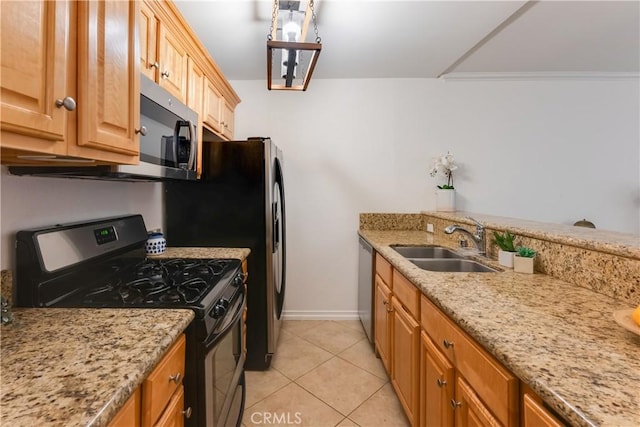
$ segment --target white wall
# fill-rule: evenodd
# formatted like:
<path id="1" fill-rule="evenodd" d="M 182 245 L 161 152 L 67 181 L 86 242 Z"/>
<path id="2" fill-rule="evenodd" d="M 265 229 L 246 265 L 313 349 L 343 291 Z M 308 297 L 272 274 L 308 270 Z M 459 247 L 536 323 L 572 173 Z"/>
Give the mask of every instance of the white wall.
<path id="1" fill-rule="evenodd" d="M 98 218 L 139 213 L 143 215 L 147 229 L 160 228 L 162 224 L 162 187 L 160 183 L 134 182 L 117 182 L 71 179 L 47 178 L 9 175 L 6 167 L 2 167 L 0 175 L 1 207 L 1 237 L 0 256 L 2 269 L 14 269 L 15 250 L 14 245 L 16 232 L 23 229 Z"/>
<path id="2" fill-rule="evenodd" d="M 459 208 L 471 211 L 569 224 L 586 217 L 600 228 L 640 234 L 640 187 L 639 84 L 633 80 L 447 81 L 433 79 L 387 80 L 313 80 L 307 93 L 268 92 L 264 81 L 237 81 L 231 82 L 243 101 L 236 110 L 236 137 L 269 136 L 284 150 L 287 219 L 288 267 L 286 309 L 289 316 L 353 316 L 356 311 L 358 213 L 363 212 L 416 212 L 435 208 L 433 190 L 440 181 L 427 176 L 431 157 L 451 150 L 462 166 L 455 177 Z"/>

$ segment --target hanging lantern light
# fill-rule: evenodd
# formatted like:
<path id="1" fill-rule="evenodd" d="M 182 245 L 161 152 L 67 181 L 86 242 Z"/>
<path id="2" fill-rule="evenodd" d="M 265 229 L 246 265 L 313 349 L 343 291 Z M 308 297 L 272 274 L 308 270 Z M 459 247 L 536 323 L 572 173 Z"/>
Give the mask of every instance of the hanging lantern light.
<path id="1" fill-rule="evenodd" d="M 267 85 L 269 90 L 289 90 L 306 91 L 322 47 L 318 31 L 314 6 L 314 0 L 309 0 L 305 8 L 301 10 L 302 1 L 286 1 L 274 0 L 271 26 L 267 41 Z M 305 42 L 306 36 L 310 21 L 312 21 L 315 35 L 315 43 Z"/>

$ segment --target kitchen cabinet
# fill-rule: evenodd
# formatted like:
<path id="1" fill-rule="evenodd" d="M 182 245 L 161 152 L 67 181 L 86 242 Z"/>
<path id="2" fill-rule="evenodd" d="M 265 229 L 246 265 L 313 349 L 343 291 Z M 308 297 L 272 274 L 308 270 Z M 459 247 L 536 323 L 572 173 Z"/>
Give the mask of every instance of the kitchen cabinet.
<path id="1" fill-rule="evenodd" d="M 523 418 L 522 423 L 523 427 L 561 427 L 565 425 L 561 422 L 544 407 L 540 399 L 532 393 L 523 393 Z"/>
<path id="2" fill-rule="evenodd" d="M 137 56 L 136 22 L 138 14 L 138 2 L 96 2 L 41 1 L 37 2 L 2 2 L 2 54 L 0 60 L 3 78 L 1 83 L 2 113 L 0 146 L 2 150 L 2 164 L 44 164 L 57 156 L 56 165 L 62 160 L 102 163 L 136 164 L 138 160 L 139 142 L 135 130 L 139 122 L 139 72 Z"/>
<path id="3" fill-rule="evenodd" d="M 438 359 L 445 359 L 455 370 L 455 396 L 451 403 L 455 413 L 455 425 L 474 425 L 478 421 L 482 425 L 494 425 L 515 426 L 519 424 L 519 382 L 516 378 L 463 331 L 426 297 L 421 295 L 421 324 L 426 334 L 436 345 L 432 353 L 439 354 Z"/>
<path id="4" fill-rule="evenodd" d="M 189 107 L 198 113 L 198 121 L 197 128 L 198 130 L 202 129 L 204 108 L 204 94 L 205 76 L 203 71 L 192 58 L 189 58 L 188 63 L 188 81 L 187 104 Z M 198 138 L 197 157 L 196 161 L 197 167 L 197 176 L 200 177 L 202 170 L 202 138 Z"/>
<path id="5" fill-rule="evenodd" d="M 381 359 L 387 373 L 391 373 L 391 347 L 392 319 L 391 292 L 392 282 L 391 265 L 382 257 L 377 252 L 375 257 L 374 300 L 374 325 L 375 337 L 374 341 L 376 350 Z"/>
<path id="6" fill-rule="evenodd" d="M 157 81 L 159 65 L 158 60 L 158 36 L 159 20 L 157 16 L 147 3 L 143 1 L 140 4 L 140 20 L 139 29 L 140 51 L 140 72 L 153 81 Z"/>
<path id="7" fill-rule="evenodd" d="M 142 384 L 142 396 L 141 425 L 145 427 L 152 426 L 161 421 L 167 425 L 182 425 L 183 417 L 188 415 L 189 409 L 184 410 L 183 383 L 185 368 L 185 336 L 181 335 Z"/>
<path id="8" fill-rule="evenodd" d="M 140 427 L 141 401 L 141 397 L 140 388 L 138 387 L 124 405 L 118 412 L 114 418 L 109 422 L 108 427 Z"/>
<path id="9" fill-rule="evenodd" d="M 391 343 L 392 351 L 391 362 L 392 366 L 391 373 L 391 382 L 397 394 L 411 425 L 416 427 L 419 414 L 418 400 L 419 384 L 419 350 L 420 326 L 400 300 L 393 295 L 392 299 L 393 315 L 393 329 Z"/>
<path id="10" fill-rule="evenodd" d="M 189 26 L 184 20 L 171 1 L 145 0 L 141 8 L 140 43 L 141 56 L 140 61 L 141 67 L 148 76 L 199 114 L 199 130 L 204 126 L 222 139 L 233 139 L 235 108 L 240 100 Z"/>
<path id="11" fill-rule="evenodd" d="M 425 332 L 421 332 L 420 379 L 419 405 L 420 409 L 420 427 L 432 426 L 452 427 L 454 423 L 454 411 L 451 405 L 455 392 L 454 368 Z"/>

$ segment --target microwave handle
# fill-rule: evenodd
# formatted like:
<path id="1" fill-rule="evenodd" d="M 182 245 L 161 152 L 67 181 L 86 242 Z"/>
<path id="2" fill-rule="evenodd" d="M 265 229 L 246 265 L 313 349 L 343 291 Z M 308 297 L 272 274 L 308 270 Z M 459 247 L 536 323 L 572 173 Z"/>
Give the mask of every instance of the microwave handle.
<path id="1" fill-rule="evenodd" d="M 190 152 L 188 164 L 187 168 L 190 170 L 196 170 L 195 164 L 196 160 L 196 150 L 197 146 L 196 137 L 196 131 L 193 122 L 188 121 L 189 130 L 191 147 L 190 148 Z"/>

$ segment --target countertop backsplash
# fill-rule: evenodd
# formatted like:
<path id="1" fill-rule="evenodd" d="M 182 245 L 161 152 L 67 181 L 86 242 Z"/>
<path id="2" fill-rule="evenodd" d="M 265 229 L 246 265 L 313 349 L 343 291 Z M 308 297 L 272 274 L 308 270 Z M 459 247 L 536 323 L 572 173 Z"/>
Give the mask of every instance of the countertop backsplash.
<path id="1" fill-rule="evenodd" d="M 486 247 L 488 257 L 496 260 L 498 249 L 493 242 L 493 231 L 502 231 L 507 230 L 516 235 L 516 245 L 530 247 L 537 251 L 534 263 L 534 271 L 548 275 L 611 297 L 628 302 L 631 308 L 640 304 L 640 236 L 629 234 L 531 221 L 466 212 L 423 212 L 419 214 L 376 214 L 366 213 L 360 215 L 360 230 L 416 230 L 425 231 L 428 223 L 434 225 L 434 235 L 450 242 L 452 246 L 457 246 L 462 234 L 446 235 L 443 230 L 446 226 L 456 223 L 465 226 L 471 231 L 475 231 L 475 226 L 467 217 L 471 216 L 485 225 Z M 473 247 L 473 243 L 469 241 L 469 247 Z"/>

